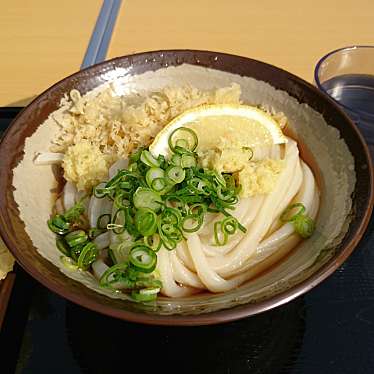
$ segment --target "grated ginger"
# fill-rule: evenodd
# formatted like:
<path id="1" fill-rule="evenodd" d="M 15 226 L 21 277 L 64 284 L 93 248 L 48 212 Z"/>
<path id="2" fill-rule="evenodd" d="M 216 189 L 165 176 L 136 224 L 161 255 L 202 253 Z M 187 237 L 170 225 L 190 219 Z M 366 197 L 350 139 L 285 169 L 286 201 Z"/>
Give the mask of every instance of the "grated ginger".
<path id="1" fill-rule="evenodd" d="M 246 166 L 241 171 L 237 173 L 238 182 L 242 186 L 241 193 L 241 197 L 248 197 L 260 194 L 267 194 L 273 191 L 279 176 L 285 166 L 285 160 L 276 160 L 267 158 L 261 160 L 248 162 Z"/>
<path id="2" fill-rule="evenodd" d="M 220 172 L 227 172 L 231 173 L 236 172 L 241 170 L 248 164 L 248 160 L 252 157 L 253 154 L 251 150 L 244 147 L 230 147 L 228 148 L 216 149 L 198 153 L 199 157 L 199 162 L 202 167 L 214 169 Z"/>
<path id="3" fill-rule="evenodd" d="M 70 146 L 65 153 L 62 165 L 64 170 L 64 178 L 68 181 L 75 183 L 78 190 L 88 190 L 102 181 L 107 178 L 109 165 L 109 158 L 102 153 L 97 145 L 93 145 L 86 141 Z"/>

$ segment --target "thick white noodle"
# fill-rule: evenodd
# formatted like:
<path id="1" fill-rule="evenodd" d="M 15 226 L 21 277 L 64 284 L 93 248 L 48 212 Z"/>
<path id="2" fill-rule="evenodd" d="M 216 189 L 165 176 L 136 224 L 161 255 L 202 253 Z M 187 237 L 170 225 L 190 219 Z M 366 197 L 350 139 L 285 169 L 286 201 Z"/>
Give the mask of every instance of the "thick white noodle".
<path id="1" fill-rule="evenodd" d="M 185 297 L 206 289 L 212 292 L 225 292 L 238 286 L 274 265 L 290 252 L 302 239 L 295 231 L 292 224 L 281 222 L 280 217 L 283 211 L 292 203 L 302 203 L 306 209 L 306 213 L 315 220 L 319 207 L 319 192 L 312 171 L 300 158 L 296 142 L 289 138 L 288 144 L 254 148 L 253 160 L 268 158 L 285 160 L 285 166 L 280 175 L 273 191 L 269 194 L 240 199 L 232 214 L 248 230 L 244 234 L 238 229 L 225 246 L 214 246 L 214 223 L 223 218 L 222 214 L 207 214 L 203 227 L 197 232 L 186 235 L 187 240 L 179 243 L 172 252 L 162 248 L 157 252 L 157 267 L 162 283 L 162 294 L 171 297 Z M 88 203 L 88 217 L 91 227 L 95 227 L 99 216 L 108 213 L 115 213 L 116 209 L 108 198 L 98 199 L 93 196 Z M 115 235 L 111 230 L 97 237 L 94 241 L 100 250 L 114 244 L 132 240 L 128 234 Z M 74 205 L 78 198 L 76 188 L 68 182 L 64 189 L 62 197 L 65 209 Z M 101 258 L 92 264 L 94 274 L 98 279 L 108 267 Z M 129 160 L 119 160 L 109 169 L 109 178 L 113 177 L 119 170 L 127 167 Z"/>
<path id="2" fill-rule="evenodd" d="M 34 160 L 35 165 L 44 165 L 61 164 L 64 158 L 64 154 L 62 153 L 47 152 L 43 152 L 38 154 Z"/>
<path id="3" fill-rule="evenodd" d="M 109 266 L 105 264 L 103 260 L 101 259 L 99 259 L 92 263 L 93 274 L 94 272 L 95 277 L 99 280 L 107 269 L 109 269 Z"/>
<path id="4" fill-rule="evenodd" d="M 208 290 L 212 292 L 223 292 L 231 289 L 242 283 L 230 280 L 228 281 L 221 277 L 210 267 L 206 257 L 201 247 L 201 243 L 198 234 L 194 233 L 189 235 L 187 239 L 188 248 L 194 263 L 197 273 L 197 274 Z"/>
<path id="5" fill-rule="evenodd" d="M 112 212 L 112 206 L 113 204 L 111 200 L 106 197 L 102 198 L 98 198 L 93 195 L 92 196 L 89 203 L 88 210 L 88 217 L 90 225 L 92 228 L 96 227 L 97 223 L 97 219 L 103 214 L 111 214 Z"/>
<path id="6" fill-rule="evenodd" d="M 162 288 L 161 292 L 165 295 L 171 297 L 182 297 L 186 296 L 191 295 L 197 292 L 199 290 L 186 286 L 181 286 L 177 284 L 175 280 L 173 275 L 173 271 L 169 255 L 169 251 L 161 247 L 157 254 L 157 268 L 160 274 L 161 279 L 162 283 Z"/>
<path id="7" fill-rule="evenodd" d="M 226 245 L 222 246 L 214 246 L 214 244 L 210 244 L 214 239 L 210 238 L 208 243 L 203 237 L 202 240 L 204 253 L 210 256 L 224 255 L 234 248 L 243 238 L 245 234 L 238 230 L 238 231 L 230 240 Z M 250 225 L 256 216 L 263 202 L 264 197 L 260 196 L 250 198 L 246 199 L 242 199 L 243 204 L 245 204 L 246 211 L 244 216 L 238 217 L 234 214 L 233 214 L 238 220 L 242 225 L 248 229 Z M 213 232 L 213 226 L 212 229 Z"/>
<path id="8" fill-rule="evenodd" d="M 275 258 L 279 259 L 285 255 L 300 241 L 300 237 L 294 233 L 294 229 L 293 225 L 289 223 L 285 223 L 282 227 L 275 232 L 269 237 L 260 243 L 260 244 L 257 248 L 255 255 L 250 258 L 240 269 L 240 272 L 248 272 L 249 269 L 266 259 L 272 256 L 274 260 Z M 293 201 L 301 202 L 306 208 L 306 213 L 313 219 L 315 219 L 318 210 L 319 202 L 318 192 L 316 188 L 314 178 L 312 173 L 307 165 L 303 162 L 304 175 L 303 184 L 299 192 Z"/>
<path id="9" fill-rule="evenodd" d="M 110 232 L 106 232 L 99 235 L 95 238 L 93 242 L 94 242 L 99 250 L 109 247 L 110 243 Z"/>
<path id="10" fill-rule="evenodd" d="M 126 169 L 128 166 L 128 159 L 118 159 L 109 169 L 109 173 L 108 171 L 109 177 L 109 179 L 113 178 L 117 173 L 119 170 Z"/>
<path id="11" fill-rule="evenodd" d="M 285 159 L 286 166 L 279 177 L 275 188 L 270 194 L 257 196 L 240 200 L 232 214 L 247 228 L 245 235 L 239 231 L 229 239 L 229 243 L 223 246 L 215 246 L 212 234 L 215 222 L 222 219 L 222 215 L 210 214 L 202 229 L 195 233 L 189 234 L 186 241 L 180 242 L 175 251 L 160 250 L 158 254 L 158 266 L 164 286 L 162 291 L 166 296 L 177 297 L 193 293 L 197 289 L 205 288 L 212 292 L 224 292 L 236 287 L 259 274 L 275 264 L 285 256 L 302 240 L 300 236 L 294 232 L 294 226 L 289 223 L 282 223 L 279 218 L 286 207 L 293 203 L 300 202 L 306 207 L 306 213 L 315 220 L 319 207 L 319 194 L 313 174 L 308 166 L 300 159 L 296 142 L 290 139 L 286 145 L 259 148 L 254 150 L 254 159 L 261 159 L 267 157 L 274 159 Z"/>
<path id="12" fill-rule="evenodd" d="M 67 181 L 64 187 L 63 192 L 63 196 L 62 194 L 63 199 L 63 203 L 65 210 L 65 211 L 73 207 L 74 206 L 76 201 L 75 202 L 77 191 L 76 186 L 71 182 Z"/>
<path id="13" fill-rule="evenodd" d="M 277 227 L 277 231 L 272 231 L 271 235 L 267 236 L 260 244 L 257 249 L 257 252 L 263 248 L 269 245 L 271 246 L 276 245 L 281 241 L 294 232 L 293 225 L 289 223 L 281 223 L 279 218 L 281 214 L 288 205 L 298 202 L 303 204 L 305 206 L 307 214 L 311 215 L 311 208 L 314 201 L 316 188 L 313 174 L 307 165 L 301 161 L 303 174 L 302 175 L 302 183 L 299 191 L 292 201 L 288 200 L 287 204 L 285 205 L 282 204 L 282 209 L 278 211 L 276 218 L 274 221 L 272 226 Z"/>
<path id="14" fill-rule="evenodd" d="M 187 243 L 184 241 L 183 241 L 179 243 L 178 244 L 176 248 L 176 252 L 179 259 L 188 269 L 194 272 L 196 272 L 195 266 L 194 265 L 190 254 L 188 250 Z"/>
<path id="15" fill-rule="evenodd" d="M 201 289 L 205 288 L 203 283 L 202 283 L 197 275 L 186 267 L 181 261 L 178 257 L 176 251 L 170 251 L 170 258 L 174 277 L 177 282 L 188 286 Z"/>
<path id="16" fill-rule="evenodd" d="M 248 230 L 245 236 L 236 247 L 225 256 L 219 256 L 209 259 L 209 265 L 214 269 L 222 276 L 228 276 L 234 274 L 241 266 L 256 250 L 257 246 L 268 230 L 275 216 L 275 208 L 284 197 L 288 191 L 289 185 L 288 181 L 292 180 L 294 174 L 299 160 L 298 155 L 298 151 L 295 141 L 289 140 L 286 147 L 286 166 L 279 177 L 276 188 L 269 194 L 265 197 L 264 202 L 252 224 Z"/>

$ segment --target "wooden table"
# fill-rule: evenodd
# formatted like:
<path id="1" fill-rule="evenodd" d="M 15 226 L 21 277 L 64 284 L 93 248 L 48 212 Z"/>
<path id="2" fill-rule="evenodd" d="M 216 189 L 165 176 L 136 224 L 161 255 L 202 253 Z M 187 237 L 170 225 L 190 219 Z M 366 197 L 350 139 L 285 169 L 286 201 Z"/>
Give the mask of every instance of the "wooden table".
<path id="1" fill-rule="evenodd" d="M 116 27 L 108 57 L 112 57 L 140 51 L 174 48 L 188 48 L 221 51 L 245 56 L 264 61 L 283 68 L 307 80 L 312 81 L 314 66 L 321 56 L 334 49 L 355 44 L 374 44 L 374 0 L 341 0 L 337 1 L 317 0 L 311 1 L 289 0 L 263 0 L 259 1 L 249 0 L 164 0 L 160 1 L 136 0 L 126 0 Z"/>
<path id="2" fill-rule="evenodd" d="M 13 0 L 0 2 L 0 106 L 22 106 L 51 85 L 57 81 L 79 69 L 101 5 L 102 0 L 67 0 L 61 1 L 39 0 Z"/>
<path id="3" fill-rule="evenodd" d="M 373 44 L 374 22 L 374 0 L 341 0 L 337 3 L 324 0 L 307 1 L 291 0 L 231 0 L 123 0 L 107 58 L 141 51 L 172 48 L 189 48 L 222 51 L 246 56 L 265 61 L 283 68 L 311 81 L 315 63 L 327 52 L 340 47 L 355 44 Z M 15 0 L 0 3 L 0 106 L 10 106 L 23 105 L 40 92 L 61 78 L 79 69 L 85 51 L 102 2 L 98 0 L 69 0 L 63 1 L 33 0 Z"/>

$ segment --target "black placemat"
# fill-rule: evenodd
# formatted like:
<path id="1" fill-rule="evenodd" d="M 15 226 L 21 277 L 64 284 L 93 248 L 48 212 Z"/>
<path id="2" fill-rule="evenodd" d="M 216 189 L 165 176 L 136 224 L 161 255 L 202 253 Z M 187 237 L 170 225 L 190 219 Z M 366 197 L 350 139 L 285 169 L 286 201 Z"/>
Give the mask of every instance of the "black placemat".
<path id="1" fill-rule="evenodd" d="M 372 219 L 365 237 L 347 262 L 329 278 L 307 294 L 285 305 L 263 314 L 223 325 L 179 328 L 146 326 L 124 322 L 100 315 L 75 305 L 50 292 L 18 268 L 15 288 L 11 298 L 5 322 L 7 328 L 0 335 L 1 343 L 8 346 L 9 354 L 1 356 L 0 372 L 14 372 L 16 365 L 18 373 L 109 373 L 123 371 L 177 373 L 223 373 L 227 374 L 246 373 L 304 373 L 308 374 L 333 373 L 370 374 L 374 372 L 374 253 L 371 248 L 374 243 L 374 220 Z M 3 117 L 0 109 L 0 125 L 4 124 L 4 119 L 8 116 L 7 125 L 12 116 L 8 112 Z"/>

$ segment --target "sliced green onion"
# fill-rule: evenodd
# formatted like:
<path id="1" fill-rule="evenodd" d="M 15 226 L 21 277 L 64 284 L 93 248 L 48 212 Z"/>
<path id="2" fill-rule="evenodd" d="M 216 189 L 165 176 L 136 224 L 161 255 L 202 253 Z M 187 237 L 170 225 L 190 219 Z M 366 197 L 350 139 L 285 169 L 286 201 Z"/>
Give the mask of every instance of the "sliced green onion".
<path id="1" fill-rule="evenodd" d="M 80 245 L 84 243 L 88 240 L 88 237 L 84 230 L 77 230 L 72 232 L 71 232 L 66 235 L 65 238 L 66 243 L 70 246 L 68 247 L 74 247 Z"/>
<path id="2" fill-rule="evenodd" d="M 176 139 L 175 146 L 185 149 L 188 149 L 189 145 L 188 141 L 185 139 L 178 139 L 177 141 Z"/>
<path id="3" fill-rule="evenodd" d="M 145 276 L 139 276 L 139 272 L 135 283 L 136 287 L 140 289 L 149 288 L 160 288 L 162 287 L 162 283 L 160 280 L 156 279 L 155 278 L 153 274 L 157 271 L 156 270 L 150 275 L 148 274 L 140 273 Z"/>
<path id="4" fill-rule="evenodd" d="M 164 233 L 169 236 L 175 232 L 177 230 L 175 226 L 169 223 L 166 223 L 162 224 L 162 229 L 163 233 Z"/>
<path id="5" fill-rule="evenodd" d="M 153 181 L 157 179 L 164 179 L 165 175 L 165 171 L 160 168 L 151 168 L 147 171 L 146 176 L 146 180 L 149 187 L 153 188 Z"/>
<path id="6" fill-rule="evenodd" d="M 105 184 L 105 189 L 111 189 L 115 188 L 117 184 L 121 181 L 123 177 L 129 173 L 127 170 L 123 169 L 124 170 L 119 170 L 116 175 Z"/>
<path id="7" fill-rule="evenodd" d="M 228 235 L 227 232 L 224 232 L 222 226 L 222 221 L 217 221 L 219 222 L 215 222 L 214 227 L 214 236 L 215 242 L 217 246 L 222 246 L 226 244 L 227 244 L 228 239 Z"/>
<path id="8" fill-rule="evenodd" d="M 154 234 L 156 232 L 157 228 L 157 217 L 156 213 L 152 210 L 148 208 L 142 208 L 138 209 L 135 215 L 135 225 L 140 234 L 144 236 L 150 236 Z"/>
<path id="9" fill-rule="evenodd" d="M 117 261 L 113 251 L 110 247 L 108 250 L 108 256 L 113 265 L 118 263 L 117 262 Z"/>
<path id="10" fill-rule="evenodd" d="M 113 201 L 114 214 L 103 214 L 97 219 L 96 226 L 87 232 L 83 214 L 84 206 L 81 201 L 63 215 L 58 215 L 47 221 L 50 229 L 61 236 L 57 239 L 56 244 L 60 251 L 67 256 L 73 267 L 88 270 L 99 254 L 98 248 L 91 240 L 108 229 L 119 235 L 117 244 L 112 243 L 107 252 L 113 266 L 105 271 L 100 280 L 100 285 L 129 293 L 136 301 L 149 301 L 155 299 L 162 286 L 161 282 L 154 276 L 157 260 L 157 252 L 162 246 L 169 250 L 175 249 L 185 237 L 186 233 L 198 231 L 202 227 L 206 212 L 220 213 L 225 217 L 214 225 L 214 238 L 216 245 L 225 245 L 230 235 L 234 235 L 238 229 L 246 233 L 246 228 L 234 217 L 229 213 L 238 201 L 238 195 L 240 188 L 233 175 L 199 167 L 195 151 L 198 144 L 196 133 L 188 128 L 181 127 L 173 131 L 168 140 L 171 151 L 171 158 L 167 161 L 163 155 L 156 157 L 147 149 L 140 149 L 130 157 L 128 169 L 121 170 L 106 183 L 101 183 L 93 189 L 93 194 L 99 198 L 107 197 Z M 295 231 L 304 237 L 310 236 L 315 223 L 301 213 L 294 220 Z M 247 152 L 251 158 L 253 154 L 251 149 L 243 148 L 243 152 Z"/>
<path id="11" fill-rule="evenodd" d="M 56 245 L 60 252 L 66 256 L 70 256 L 70 249 L 66 242 L 63 238 L 57 238 L 56 241 Z"/>
<path id="12" fill-rule="evenodd" d="M 134 246 L 131 250 L 129 258 L 130 263 L 139 271 L 147 273 L 151 272 L 155 269 L 157 261 L 157 257 L 155 253 L 152 249 L 147 246 L 139 244 Z"/>
<path id="13" fill-rule="evenodd" d="M 314 220 L 310 217 L 304 214 L 306 210 L 305 206 L 301 203 L 296 203 L 291 205 L 287 208 L 285 210 L 280 217 L 281 222 L 289 222 L 293 224 L 295 230 L 301 237 L 305 239 L 310 237 L 313 233 L 315 229 L 315 224 Z M 296 209 L 299 208 L 299 209 L 296 213 L 290 216 L 291 211 Z"/>
<path id="14" fill-rule="evenodd" d="M 232 201 L 232 204 L 236 204 L 238 200 L 236 199 L 238 199 L 236 195 L 234 190 L 228 190 L 222 191 L 222 187 L 220 185 L 216 190 L 216 191 L 218 198 L 222 200 L 227 202 L 228 201 L 231 203 L 230 201 Z"/>
<path id="15" fill-rule="evenodd" d="M 181 161 L 180 165 L 182 168 L 186 168 L 195 167 L 197 164 L 196 159 L 194 156 L 187 154 L 183 154 L 181 157 Z"/>
<path id="16" fill-rule="evenodd" d="M 188 185 L 191 190 L 191 192 L 199 194 L 203 194 L 208 196 L 210 193 L 207 187 L 209 187 L 209 181 L 204 181 L 201 179 L 197 177 L 190 178 L 187 182 Z"/>
<path id="17" fill-rule="evenodd" d="M 111 189 L 103 187 L 99 187 L 101 186 L 99 185 L 93 188 L 93 194 L 95 197 L 100 199 L 103 198 L 108 195 L 111 191 Z"/>
<path id="18" fill-rule="evenodd" d="M 312 236 L 313 233 L 315 229 L 315 222 L 310 217 L 303 215 L 304 216 L 300 216 L 295 220 L 291 223 L 294 225 L 295 230 L 302 238 L 306 239 Z"/>
<path id="19" fill-rule="evenodd" d="M 190 214 L 201 215 L 203 216 L 206 213 L 207 209 L 207 205 L 202 203 L 196 203 L 189 206 L 189 210 Z"/>
<path id="20" fill-rule="evenodd" d="M 232 175 L 228 174 L 224 174 L 223 177 L 225 184 L 224 183 L 223 187 L 226 187 L 230 189 L 235 189 L 236 186 L 235 179 Z"/>
<path id="21" fill-rule="evenodd" d="M 185 171 L 179 166 L 172 166 L 166 170 L 166 174 L 169 179 L 174 183 L 177 184 L 182 182 L 185 178 Z"/>
<path id="22" fill-rule="evenodd" d="M 144 237 L 144 241 L 145 245 L 146 245 L 156 252 L 161 248 L 162 243 L 160 237 L 160 235 L 156 233 L 152 234 L 154 235 Z"/>
<path id="23" fill-rule="evenodd" d="M 79 245 L 75 246 L 70 249 L 70 254 L 73 260 L 77 262 L 80 254 L 83 248 L 84 244 L 83 245 Z"/>
<path id="24" fill-rule="evenodd" d="M 175 249 L 177 245 L 177 241 L 166 236 L 161 232 L 160 231 L 160 236 L 162 244 L 164 247 L 166 249 L 170 251 Z"/>
<path id="25" fill-rule="evenodd" d="M 134 237 L 138 235 L 138 233 L 135 224 L 134 225 L 133 211 L 134 210 L 129 207 L 128 207 L 124 209 L 125 215 L 125 227 L 128 233 Z"/>
<path id="26" fill-rule="evenodd" d="M 143 150 L 145 149 L 142 147 L 140 147 L 137 151 L 131 154 L 130 157 L 129 157 L 132 163 L 137 163 L 135 162 L 139 161 L 141 155 Z"/>
<path id="27" fill-rule="evenodd" d="M 177 154 L 173 154 L 171 158 L 171 164 L 175 166 L 181 166 L 181 155 Z"/>
<path id="28" fill-rule="evenodd" d="M 48 220 L 47 223 L 50 230 L 55 233 L 58 234 L 62 235 L 68 232 L 70 228 L 70 223 L 66 221 L 64 217 L 60 215 L 56 215 L 51 219 Z"/>
<path id="29" fill-rule="evenodd" d="M 131 296 L 134 300 L 141 302 L 153 301 L 154 300 L 157 298 L 157 294 L 160 292 L 160 288 L 146 288 L 138 291 L 132 291 Z"/>
<path id="30" fill-rule="evenodd" d="M 169 207 L 165 207 L 167 208 L 164 208 L 160 216 L 161 219 L 163 223 L 170 223 L 174 225 L 179 225 L 180 221 L 181 223 L 182 217 L 181 212 L 177 209 Z"/>
<path id="31" fill-rule="evenodd" d="M 111 247 L 110 248 L 114 256 L 115 261 L 112 262 L 117 263 L 127 262 L 128 260 L 130 249 L 134 244 L 131 240 L 129 241 L 124 241 L 118 244 L 111 245 Z"/>
<path id="32" fill-rule="evenodd" d="M 140 157 L 140 161 L 142 161 L 147 166 L 156 168 L 160 166 L 160 164 L 158 160 L 147 150 L 143 150 Z"/>
<path id="33" fill-rule="evenodd" d="M 214 175 L 213 173 L 216 182 L 223 188 L 229 188 L 231 187 L 227 186 L 225 178 L 222 175 L 222 174 L 215 170 L 214 171 Z M 231 176 L 233 179 L 233 183 L 234 183 L 233 187 L 235 187 L 235 181 L 233 177 Z"/>
<path id="34" fill-rule="evenodd" d="M 134 184 L 128 181 L 123 181 L 119 183 L 119 187 L 122 189 L 123 189 L 127 190 L 132 188 L 133 185 Z"/>
<path id="35" fill-rule="evenodd" d="M 201 227 L 203 223 L 203 215 L 191 214 L 184 217 L 182 223 L 182 228 L 185 232 L 189 232 L 190 233 L 198 231 Z"/>
<path id="36" fill-rule="evenodd" d="M 117 210 L 113 216 L 112 222 L 108 224 L 107 224 L 106 228 L 109 230 L 113 230 L 114 233 L 118 235 L 122 234 L 125 230 L 126 229 L 125 224 L 126 219 L 125 208 L 121 208 Z"/>
<path id="37" fill-rule="evenodd" d="M 160 168 L 165 169 L 167 166 L 167 162 L 164 155 L 160 154 L 157 159 L 160 166 Z"/>
<path id="38" fill-rule="evenodd" d="M 305 206 L 301 203 L 296 203 L 289 206 L 289 207 L 285 209 L 283 213 L 281 214 L 280 219 L 283 222 L 291 222 L 298 218 L 301 215 L 303 215 L 306 209 Z M 297 208 L 299 208 L 299 210 L 294 214 L 290 217 L 288 217 L 293 210 Z"/>
<path id="39" fill-rule="evenodd" d="M 112 288 L 114 284 L 120 280 L 121 278 L 126 276 L 126 272 L 128 268 L 128 264 L 125 262 L 114 265 L 105 271 L 99 281 L 99 285 L 102 287 L 107 287 Z"/>
<path id="40" fill-rule="evenodd" d="M 170 134 L 168 141 L 169 147 L 174 153 L 180 153 L 175 151 L 177 151 L 181 149 L 185 149 L 192 152 L 195 150 L 198 144 L 198 139 L 196 134 L 192 129 L 184 127 L 180 127 L 176 129 Z M 178 135 L 178 139 L 174 142 L 173 143 L 173 138 L 177 133 Z M 184 140 L 184 142 L 183 143 L 180 141 Z M 184 145 L 179 145 L 179 144 L 183 144 Z"/>
<path id="41" fill-rule="evenodd" d="M 98 250 L 95 244 L 91 242 L 88 242 L 83 248 L 79 256 L 77 263 L 79 268 L 83 270 L 87 270 L 92 263 L 96 260 L 98 254 Z"/>
<path id="42" fill-rule="evenodd" d="M 124 208 L 130 206 L 131 204 L 128 198 L 128 193 L 126 192 L 120 192 L 122 193 L 117 193 L 117 194 L 114 199 L 114 203 L 115 207 L 122 208 Z"/>
<path id="43" fill-rule="evenodd" d="M 63 216 L 65 220 L 66 221 L 71 223 L 72 222 L 76 222 L 84 212 L 85 210 L 85 208 L 83 204 L 83 200 L 87 197 L 84 196 L 81 200 L 77 202 L 74 206 L 66 211 Z"/>
<path id="44" fill-rule="evenodd" d="M 165 178 L 157 178 L 152 181 L 152 186 L 151 184 L 152 189 L 156 191 L 161 193 L 166 187 L 167 186 L 167 182 L 166 182 Z"/>
<path id="45" fill-rule="evenodd" d="M 230 235 L 236 234 L 235 233 L 238 228 L 238 222 L 236 218 L 231 216 L 232 217 L 226 217 L 222 222 L 222 231 L 227 234 Z"/>
<path id="46" fill-rule="evenodd" d="M 159 210 L 162 204 L 162 200 L 160 195 L 156 192 L 148 188 L 140 187 L 135 191 L 133 198 L 133 202 L 135 207 L 139 209 L 140 208 L 148 208 L 153 210 L 156 212 Z"/>
<path id="47" fill-rule="evenodd" d="M 97 237 L 99 235 L 107 231 L 107 228 L 103 229 L 94 228 L 90 228 L 88 232 L 88 235 L 89 239 L 93 239 Z"/>

